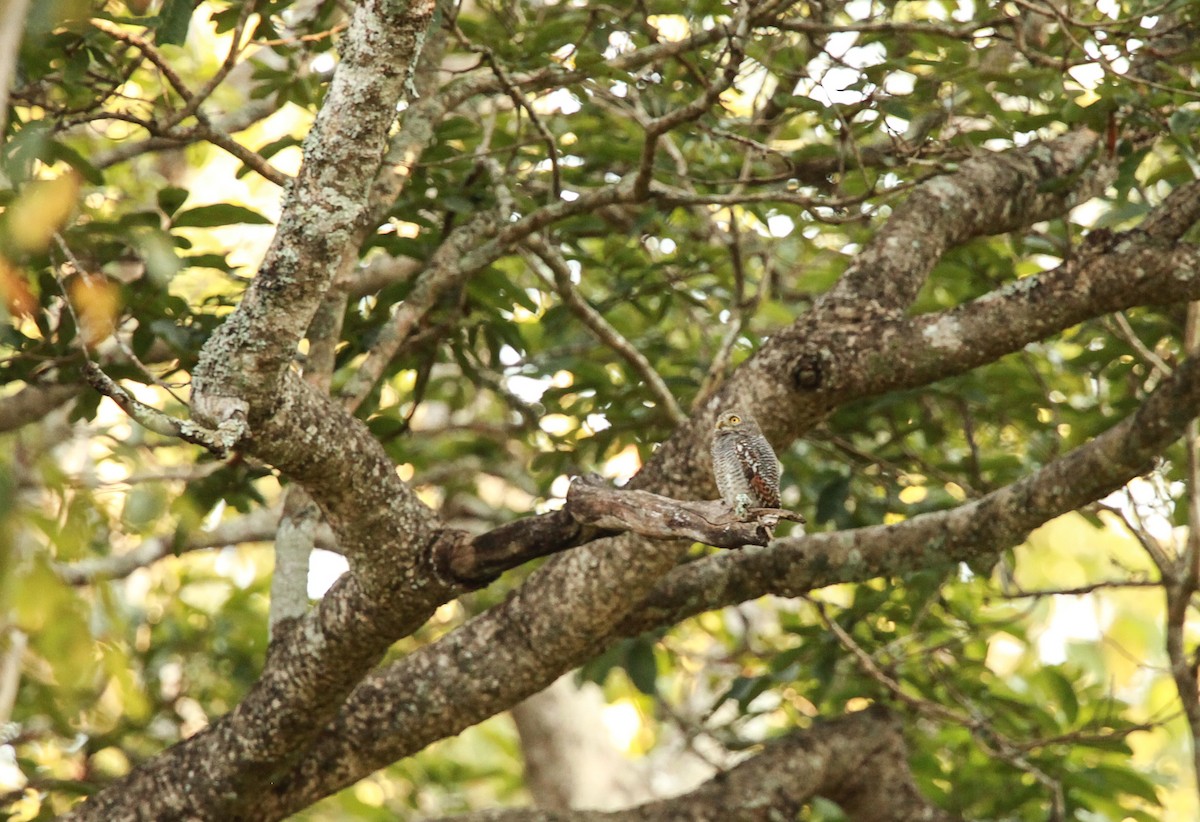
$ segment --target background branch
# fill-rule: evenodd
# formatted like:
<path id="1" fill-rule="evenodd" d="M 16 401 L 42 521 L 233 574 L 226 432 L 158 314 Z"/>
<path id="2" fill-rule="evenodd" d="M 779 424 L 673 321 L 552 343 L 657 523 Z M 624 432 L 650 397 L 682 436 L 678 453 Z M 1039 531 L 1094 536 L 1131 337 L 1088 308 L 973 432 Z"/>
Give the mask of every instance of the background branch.
<path id="1" fill-rule="evenodd" d="M 905 746 L 898 723 L 881 709 L 872 709 L 838 718 L 768 743 L 762 751 L 693 791 L 682 796 L 616 812 L 515 810 L 482 812 L 451 818 L 457 822 L 506 822 L 526 819 L 535 822 L 596 822 L 612 819 L 655 821 L 685 818 L 703 822 L 721 820 L 754 822 L 779 816 L 791 818 L 818 795 L 839 804 L 849 819 L 876 822 L 948 822 L 955 818 L 920 797 L 905 760 Z"/>

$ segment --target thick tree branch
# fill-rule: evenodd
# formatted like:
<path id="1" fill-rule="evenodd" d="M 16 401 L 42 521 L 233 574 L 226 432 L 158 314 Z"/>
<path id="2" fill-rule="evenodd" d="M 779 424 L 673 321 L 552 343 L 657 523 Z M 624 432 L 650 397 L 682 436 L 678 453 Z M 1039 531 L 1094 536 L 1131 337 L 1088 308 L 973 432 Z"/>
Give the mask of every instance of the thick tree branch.
<path id="1" fill-rule="evenodd" d="M 1174 241 L 1179 239 L 1200 220 L 1200 180 L 1195 180 L 1173 190 L 1155 210 L 1138 228 L 1155 238 L 1164 241 Z"/>
<path id="2" fill-rule="evenodd" d="M 459 592 L 431 581 L 432 569 L 423 564 L 435 539 L 431 514 L 398 478 L 389 459 L 365 427 L 288 369 L 296 346 L 345 258 L 353 256 L 394 113 L 433 12 L 433 2 L 368 0 L 357 7 L 331 87 L 305 147 L 305 163 L 292 188 L 273 244 L 241 305 L 205 346 L 194 380 L 193 404 L 197 419 L 212 426 L 236 424 L 250 436 L 245 447 L 302 484 L 319 505 L 355 567 L 313 611 L 290 625 L 281 624 L 259 681 L 236 708 L 202 732 L 164 753 L 73 810 L 68 818 L 110 820 L 133 806 L 149 817 L 228 816 L 271 780 L 276 770 L 315 733 L 366 670 L 377 662 L 390 642 L 421 625 L 433 609 Z"/>
<path id="3" fill-rule="evenodd" d="M 321 524 L 319 508 L 301 485 L 292 484 L 285 490 L 282 514 L 275 540 L 275 563 L 271 580 L 269 624 L 272 635 L 281 623 L 304 616 L 308 609 L 308 574 L 311 555 L 316 542 L 316 534 Z M 345 287 L 335 280 L 309 326 L 307 334 L 310 346 L 304 374 L 305 381 L 324 394 L 328 394 L 336 361 L 336 350 L 340 340 L 348 301 Z"/>
<path id="4" fill-rule="evenodd" d="M 731 378 L 718 396 L 658 450 L 663 457 L 650 462 L 632 482 L 636 487 L 667 488 L 672 496 L 702 496 L 711 494 L 708 448 L 698 447 L 725 397 L 754 396 L 758 419 L 766 435 L 775 442 L 790 442 L 844 403 L 893 390 L 916 387 L 968 371 L 1088 319 L 1131 307 L 1200 297 L 1200 249 L 1194 246 L 1166 244 L 1135 230 L 1115 237 L 1098 234 L 1073 260 L 1043 274 L 1023 278 L 978 299 L 948 311 L 912 317 L 819 307 L 792 326 L 774 335 L 761 351 Z M 663 466 L 670 468 L 670 476 L 662 477 Z"/>
<path id="5" fill-rule="evenodd" d="M 275 393 L 247 387 L 247 380 L 270 378 L 293 336 L 288 327 L 305 317 L 306 294 L 320 296 L 320 272 L 304 269 L 315 279 L 307 283 L 289 258 L 284 275 L 266 265 L 255 284 L 261 291 L 242 304 L 243 328 L 229 322 L 228 339 L 205 350 L 208 385 L 236 402 L 211 404 L 212 417 L 226 419 L 244 403 L 252 408 L 250 448 L 306 486 L 321 506 L 356 567 L 317 607 L 274 645 L 261 681 L 232 713 L 88 803 L 79 818 L 106 818 L 116 790 L 145 797 L 166 814 L 197 808 L 233 810 L 231 796 L 243 796 L 252 805 L 236 812 L 271 817 L 303 797 L 312 798 L 403 752 L 486 716 L 547 684 L 549 680 L 605 643 L 613 627 L 674 563 L 685 544 L 661 542 L 648 551 L 640 541 L 623 538 L 563 556 L 534 575 L 518 595 L 440 643 L 403 661 L 407 682 L 425 681 L 422 667 L 456 657 L 462 664 L 442 682 L 467 677 L 460 692 L 485 693 L 489 696 L 446 717 L 446 706 L 424 701 L 445 699 L 446 690 L 415 695 L 408 705 L 421 712 L 419 724 L 368 750 L 340 751 L 339 741 L 371 739 L 397 718 L 394 705 L 381 721 L 360 700 L 382 684 L 369 676 L 308 757 L 287 778 L 277 773 L 278 763 L 315 735 L 339 701 L 392 640 L 419 625 L 436 606 L 461 589 L 437 580 L 424 560 L 438 553 L 430 516 L 396 477 L 389 461 L 366 431 L 330 409 L 328 400 L 284 372 L 278 401 L 257 407 L 249 402 Z M 464 268 L 485 263 L 490 256 L 549 222 L 601 203 L 630 198 L 629 181 L 567 204 L 553 204 L 509 226 L 463 261 Z M 200 769 L 206 774 L 203 789 L 181 794 L 175 774 Z M 245 336 L 267 310 L 281 314 L 262 335 Z M 225 354 L 244 360 L 245 374 L 211 365 Z M 251 795 L 270 780 L 273 790 L 260 805 Z M 225 351 L 229 340 L 255 343 L 241 352 Z M 298 282 L 285 293 L 271 286 L 282 278 Z M 284 224 L 279 237 L 295 240 L 293 228 Z M 386 672 L 385 691 L 400 669 L 394 666 Z M 616 584 L 629 596 L 623 601 L 610 594 Z M 523 650 L 530 642 L 540 649 L 533 659 Z M 487 660 L 488 670 L 481 670 L 471 659 Z M 280 256 L 279 240 L 268 261 Z"/>
<path id="6" fill-rule="evenodd" d="M 395 664 L 365 676 L 332 723 L 321 730 L 311 749 L 256 802 L 248 819 L 279 819 L 382 766 L 471 725 L 546 687 L 559 675 L 596 654 L 607 641 L 605 637 L 629 610 L 633 598 L 641 599 L 651 569 L 655 580 L 663 574 L 654 567 L 667 556 L 672 564 L 691 542 L 642 541 L 623 536 L 595 543 L 590 549 L 562 553 L 532 574 L 535 584 L 527 583 L 506 600 L 437 643 L 422 647 Z M 430 683 L 430 687 L 415 690 L 407 686 L 414 682 Z M 398 734 L 382 730 L 398 724 L 405 728 Z M 391 698 L 398 688 L 406 695 L 402 700 Z"/>
<path id="7" fill-rule="evenodd" d="M 298 621 L 278 623 L 263 672 L 251 690 L 233 710 L 196 735 L 172 747 L 73 809 L 63 819 L 96 820 L 187 818 L 241 818 L 243 803 L 258 803 L 261 792 L 276 779 L 278 770 L 304 747 L 367 670 L 376 665 L 393 638 L 409 634 L 426 621 L 436 606 L 461 592 L 432 583 L 429 569 L 409 580 L 419 587 L 422 595 L 407 601 L 392 578 L 393 590 L 381 588 L 380 576 L 351 572 L 342 577 L 315 608 Z"/>
<path id="8" fill-rule="evenodd" d="M 736 549 L 748 545 L 766 545 L 780 518 L 804 522 L 804 517 L 777 509 L 751 509 L 746 519 L 740 519 L 723 500 L 699 501 L 677 500 L 643 491 L 611 489 L 589 477 L 575 479 L 568 492 L 565 510 L 579 522 L 612 531 L 627 531 L 652 539 L 688 539 L 716 547 Z"/>
<path id="9" fill-rule="evenodd" d="M 195 375 L 194 404 L 198 417 L 215 424 L 239 412 L 268 413 L 282 375 L 294 356 L 295 348 L 345 257 L 357 253 L 357 239 L 368 216 L 370 192 L 386 148 L 386 136 L 434 10 L 432 0 L 414 0 L 410 3 L 369 0 L 358 5 L 343 45 L 343 53 L 324 103 L 306 141 L 304 163 L 288 195 L 275 239 L 237 310 L 206 343 Z"/>
<path id="10" fill-rule="evenodd" d="M 649 542 L 628 537 L 606 540 L 563 555 L 535 573 L 517 595 L 452 634 L 367 678 L 350 698 L 339 716 L 261 811 L 264 819 L 342 786 L 445 735 L 452 734 L 542 688 L 555 676 L 584 660 L 609 641 L 605 615 L 622 611 L 620 636 L 666 624 L 704 610 L 770 592 L 794 595 L 821 585 L 907 572 L 929 564 L 995 556 L 1047 519 L 1091 501 L 1141 473 L 1151 459 L 1176 438 L 1200 404 L 1200 367 L 1190 361 L 1176 370 L 1136 415 L 1031 477 L 968 506 L 890 526 L 781 541 L 769 551 L 720 554 L 672 571 L 656 590 L 643 588 L 644 577 L 667 553 L 671 563 L 687 543 Z M 1173 299 L 1196 283 L 1194 249 L 1148 250 L 1127 237 L 1118 241 L 1115 259 L 1100 253 L 1089 258 L 1097 276 L 1083 288 L 1064 287 L 1083 271 L 1073 267 L 1049 273 L 1065 282 L 1053 299 L 1063 305 L 1030 308 L 1030 288 L 1011 288 L 962 309 L 987 313 L 1007 304 L 986 326 L 963 323 L 964 351 L 970 352 L 1004 328 L 1023 324 L 1049 334 L 1042 322 L 1061 308 L 1055 322 L 1078 323 L 1073 311 L 1102 310 L 1109 300 L 1170 294 Z M 524 552 L 527 534 L 536 532 L 541 552 L 562 550 L 554 541 L 582 541 L 594 537 L 563 511 L 506 525 L 509 551 Z M 680 497 L 710 481 L 706 466 L 657 477 L 657 488 L 681 489 Z M 915 349 L 928 349 L 931 364 L 939 349 L 926 334 L 905 335 Z M 614 606 L 611 590 L 645 598 L 639 607 Z M 447 703 L 448 694 L 471 691 L 481 696 L 474 704 Z M 446 658 L 474 660 L 466 669 L 450 672 L 437 666 Z M 415 681 L 438 681 L 437 693 L 415 693 L 410 686 Z M 405 694 L 403 715 L 387 694 Z M 519 649 L 531 644 L 540 650 L 533 661 Z M 868 381 L 855 386 L 857 391 L 885 390 Z M 945 319 L 917 318 L 908 322 L 935 324 Z M 863 334 L 891 347 L 881 334 Z M 701 450 L 699 435 L 691 440 L 693 450 Z M 647 466 L 653 470 L 666 445 Z M 1025 342 L 1008 338 L 1005 344 L 1018 347 Z"/>
<path id="11" fill-rule="evenodd" d="M 954 509 L 921 515 L 900 523 L 776 540 L 765 552 L 718 554 L 673 570 L 621 627 L 622 635 L 635 635 L 650 628 L 673 623 L 698 613 L 765 595 L 796 596 L 827 585 L 909 573 L 921 569 L 961 562 L 986 562 L 996 559 L 1001 552 L 1021 542 L 1031 530 L 1058 516 L 1097 500 L 1145 472 L 1159 453 L 1185 433 L 1188 422 L 1200 414 L 1200 358 L 1187 360 L 1157 389 L 1139 410 L 1101 435 L 1019 481 Z"/>
<path id="12" fill-rule="evenodd" d="M 300 486 L 290 486 L 285 495 L 284 510 L 275 534 L 275 563 L 271 578 L 269 617 L 269 629 L 274 634 L 277 625 L 303 617 L 309 607 L 307 584 L 310 558 L 316 543 L 316 532 L 319 525 L 319 510 Z"/>
<path id="13" fill-rule="evenodd" d="M 928 802 L 918 793 L 906 760 L 907 752 L 899 721 L 877 707 L 825 722 L 767 743 L 761 752 L 684 795 L 614 812 L 523 809 L 487 811 L 442 820 L 446 822 L 597 822 L 615 819 L 648 822 L 686 819 L 696 822 L 765 822 L 776 819 L 793 819 L 814 797 L 824 797 L 840 805 L 849 819 L 858 822 L 948 822 L 955 817 Z"/>
<path id="14" fill-rule="evenodd" d="M 975 236 L 997 234 L 1061 215 L 1103 190 L 1116 172 L 1113 160 L 1096 161 L 1100 148 L 1100 135 L 1081 129 L 1054 140 L 964 161 L 956 172 L 934 178 L 917 187 L 905 201 L 902 210 L 881 229 L 821 302 L 828 304 L 873 305 L 886 310 L 905 309 L 916 296 L 929 271 L 947 249 Z"/>
<path id="15" fill-rule="evenodd" d="M 1139 231 L 1086 247 L 1073 262 L 1043 274 L 1030 276 L 950 311 L 910 318 L 881 319 L 836 330 L 814 324 L 806 336 L 792 330 L 775 338 L 792 338 L 792 361 L 810 367 L 803 351 L 817 349 L 819 367 L 814 368 L 827 387 L 812 393 L 824 404 L 808 408 L 801 424 L 787 420 L 784 439 L 838 405 L 891 390 L 915 387 L 964 372 L 1085 320 L 1115 310 L 1181 298 L 1200 299 L 1200 248 L 1183 245 L 1163 247 Z M 517 563 L 523 552 L 527 560 L 578 545 L 617 530 L 614 522 L 588 521 L 601 530 L 581 530 L 579 521 L 558 512 L 517 521 L 505 526 L 504 551 L 495 550 L 495 534 L 453 545 L 454 561 L 438 560 L 450 578 L 478 585 Z M 691 450 L 666 462 L 673 465 L 688 461 L 666 484 L 674 497 L 704 496 L 712 492 L 711 470 L 703 434 L 687 441 Z M 662 488 L 655 461 L 632 482 Z M 679 531 L 674 535 L 728 548 L 716 535 Z M 771 401 L 760 403 L 760 420 L 782 412 Z M 778 382 L 766 382 L 767 390 L 779 390 Z M 635 532 L 661 537 L 637 526 Z M 751 539 L 743 544 L 762 544 Z"/>
<path id="16" fill-rule="evenodd" d="M 262 677 L 235 711 L 131 775 L 75 813 L 81 818 L 118 818 L 118 810 L 157 817 L 275 818 L 397 756 L 507 707 L 626 630 L 639 601 L 654 600 L 686 545 L 672 537 L 744 544 L 767 540 L 755 522 L 754 540 L 719 533 L 706 503 L 681 503 L 643 491 L 577 492 L 560 514 L 523 521 L 475 538 L 443 528 L 402 481 L 378 444 L 361 425 L 290 371 L 297 343 L 333 281 L 343 281 L 364 235 L 407 173 L 379 174 L 380 156 L 414 56 L 419 52 L 433 4 L 422 0 L 363 0 L 357 7 L 339 71 L 309 142 L 274 244 L 239 310 L 207 346 L 194 383 L 197 420 L 231 436 L 309 491 L 336 532 L 353 568 L 314 611 L 282 620 Z M 913 319 L 900 316 L 945 248 L 974 236 L 1057 216 L 1106 181 L 1107 163 L 1093 163 L 1095 136 L 1076 133 L 1049 144 L 969 161 L 958 172 L 922 185 L 810 316 L 772 340 L 727 389 L 769 406 L 768 434 L 786 442 L 831 409 L 856 397 L 959 373 L 1114 305 L 1153 299 L 1197 280 L 1195 250 L 1155 245 L 1181 230 L 1182 219 L 1102 248 L 1098 244 L 1061 269 L 951 312 Z M 434 607 L 512 565 L 592 539 L 596 544 L 545 564 L 508 601 L 440 641 L 369 677 L 337 708 L 394 639 L 422 624 Z M 490 233 L 471 234 L 446 281 L 432 268 L 427 285 L 459 282 L 547 224 L 612 203 L 640 201 L 650 193 L 651 140 L 639 171 L 568 204 L 554 203 Z M 677 496 L 704 496 L 711 488 L 706 444 L 719 397 L 704 405 L 658 453 L 636 484 Z M 733 774 L 697 800 L 697 813 L 724 808 L 729 795 L 794 801 L 795 785 L 812 776 L 821 739 L 810 733 L 801 746 L 802 774 L 770 771 L 772 748 L 757 759 L 759 781 L 742 792 Z M 879 764 L 866 757 L 849 779 L 850 793 L 876 811 L 905 796 L 903 785 L 870 769 Z M 366 376 L 372 385 L 420 317 L 414 299 L 390 349 L 381 347 Z M 567 73 L 555 68 L 523 77 L 496 70 L 502 92 L 562 81 Z M 439 117 L 430 116 L 392 143 L 419 151 Z M 1029 512 L 1056 505 L 1057 485 L 1015 497 Z M 752 25 L 765 25 L 792 4 L 778 1 L 753 5 Z M 857 573 L 886 573 L 863 559 L 852 545 L 843 561 Z M 692 49 L 731 36 L 726 25 L 686 43 Z M 911 814 L 868 818 L 928 818 L 937 813 L 914 797 Z M 684 47 L 666 43 L 636 59 L 666 59 Z M 655 539 L 595 539 L 623 528 Z M 900 746 L 876 750 L 875 758 L 904 762 Z M 163 427 L 163 420 L 130 403 L 130 413 Z M 806 551 L 804 540 L 782 544 L 782 555 Z M 411 162 L 412 152 L 398 152 L 397 165 Z M 173 421 L 163 432 L 184 435 Z M 845 750 L 830 760 L 854 759 Z"/>
<path id="17" fill-rule="evenodd" d="M 803 516 L 783 509 L 753 508 L 740 520 L 722 500 L 696 501 L 674 499 L 643 491 L 613 489 L 596 476 L 576 478 L 570 486 L 564 507 L 550 514 L 522 518 L 475 537 L 440 541 L 434 561 L 442 578 L 459 585 L 475 587 L 492 582 L 505 572 L 526 562 L 607 536 L 629 533 L 656 540 L 687 540 L 726 549 L 768 545 L 779 520 L 806 522 Z"/>

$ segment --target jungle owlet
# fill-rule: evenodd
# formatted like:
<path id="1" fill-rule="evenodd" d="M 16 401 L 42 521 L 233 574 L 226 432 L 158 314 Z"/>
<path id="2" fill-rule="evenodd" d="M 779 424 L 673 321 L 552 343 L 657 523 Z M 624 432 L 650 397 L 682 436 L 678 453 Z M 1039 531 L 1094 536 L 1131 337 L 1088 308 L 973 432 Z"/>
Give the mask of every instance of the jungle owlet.
<path id="1" fill-rule="evenodd" d="M 772 448 L 751 413 L 735 408 L 723 411 L 718 417 L 712 442 L 712 454 L 714 474 L 722 499 L 742 517 L 749 508 L 780 508 L 780 465 Z"/>

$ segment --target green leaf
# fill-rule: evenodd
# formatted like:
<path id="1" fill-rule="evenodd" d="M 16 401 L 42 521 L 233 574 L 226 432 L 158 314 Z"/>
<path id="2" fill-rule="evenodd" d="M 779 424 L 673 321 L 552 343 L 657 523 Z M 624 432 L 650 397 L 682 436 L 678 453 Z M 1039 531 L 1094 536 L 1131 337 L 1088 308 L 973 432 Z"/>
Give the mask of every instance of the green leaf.
<path id="1" fill-rule="evenodd" d="M 156 42 L 160 45 L 182 45 L 186 40 L 193 12 L 193 0 L 166 0 L 162 10 L 158 16 Z"/>
<path id="2" fill-rule="evenodd" d="M 270 220 L 249 208 L 227 203 L 219 203 L 190 209 L 178 213 L 173 220 L 173 227 L 210 227 L 234 224 L 271 224 Z"/>
<path id="3" fill-rule="evenodd" d="M 1041 670 L 1037 678 L 1050 697 L 1062 711 L 1068 723 L 1072 724 L 1077 721 L 1079 713 L 1079 702 L 1072 681 L 1057 668 L 1046 667 Z"/>
<path id="4" fill-rule="evenodd" d="M 189 196 L 189 192 L 183 188 L 173 186 L 169 186 L 160 190 L 157 194 L 157 199 L 158 205 L 161 211 L 168 216 L 174 215 L 182 206 Z"/>
<path id="5" fill-rule="evenodd" d="M 821 490 L 816 503 L 815 519 L 819 523 L 829 522 L 840 516 L 845 510 L 845 504 L 849 495 L 851 481 L 849 476 L 838 476 L 824 486 Z"/>
<path id="6" fill-rule="evenodd" d="M 658 666 L 654 651 L 654 643 L 643 640 L 637 640 L 631 643 L 626 651 L 624 663 L 625 670 L 631 681 L 638 690 L 649 696 L 657 695 Z"/>
<path id="7" fill-rule="evenodd" d="M 1157 806 L 1161 802 L 1155 785 L 1144 776 L 1125 767 L 1106 764 L 1091 766 L 1085 773 L 1076 774 L 1073 781 L 1086 785 L 1099 796 L 1110 797 L 1119 794 L 1124 794 L 1139 797 Z"/>
<path id="8" fill-rule="evenodd" d="M 734 680 L 727 691 L 718 702 L 718 704 L 731 699 L 737 702 L 740 712 L 745 713 L 750 702 L 767 690 L 773 684 L 770 677 L 752 677 L 738 676 Z"/>
<path id="9" fill-rule="evenodd" d="M 81 174 L 86 181 L 95 185 L 102 185 L 104 181 L 103 174 L 72 147 L 60 142 L 49 143 L 49 154 L 51 159 L 65 162 Z"/>

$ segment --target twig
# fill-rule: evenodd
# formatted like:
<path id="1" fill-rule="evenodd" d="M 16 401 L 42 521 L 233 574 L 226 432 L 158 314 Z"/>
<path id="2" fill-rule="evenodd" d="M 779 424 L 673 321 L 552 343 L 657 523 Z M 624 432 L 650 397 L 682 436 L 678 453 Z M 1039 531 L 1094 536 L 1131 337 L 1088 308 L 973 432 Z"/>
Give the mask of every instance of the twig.
<path id="1" fill-rule="evenodd" d="M 525 111 L 530 121 L 547 147 L 547 153 L 551 168 L 551 202 L 559 200 L 561 196 L 561 177 L 559 165 L 559 153 L 554 136 L 545 125 L 527 98 L 511 81 L 506 70 L 500 63 L 491 49 L 471 44 L 455 25 L 456 32 L 467 47 L 480 53 L 491 68 L 501 87 L 519 109 Z"/>
<path id="2" fill-rule="evenodd" d="M 194 135 L 211 143 L 224 150 L 269 181 L 281 187 L 285 186 L 292 179 L 290 175 L 278 170 L 259 154 L 236 141 L 229 135 L 219 131 L 206 123 L 203 123 L 192 130 Z"/>
<path id="3" fill-rule="evenodd" d="M 1112 320 L 1116 325 L 1121 336 L 1139 355 L 1144 361 L 1154 369 L 1160 372 L 1162 376 L 1169 376 L 1173 370 L 1165 361 L 1145 345 L 1132 328 L 1124 311 L 1117 311 L 1112 314 Z"/>
<path id="4" fill-rule="evenodd" d="M 653 167 L 659 136 L 684 123 L 701 117 L 719 98 L 721 94 L 732 86 L 741 67 L 743 51 L 740 41 L 748 32 L 749 3 L 740 3 L 733 23 L 729 26 L 726 49 L 727 62 L 721 77 L 706 90 L 704 94 L 690 103 L 652 120 L 646 125 L 646 136 L 633 185 L 635 196 L 644 197 L 648 195 L 653 173 Z"/>
<path id="5" fill-rule="evenodd" d="M 281 38 L 270 40 L 259 40 L 251 41 L 254 45 L 265 47 L 271 47 L 291 45 L 298 43 L 318 42 L 338 34 L 348 28 L 349 22 L 343 21 L 332 26 L 329 30 L 307 34 L 289 38 Z"/>
<path id="6" fill-rule="evenodd" d="M 533 264 L 533 255 L 552 272 L 554 285 L 566 306 L 575 314 L 594 337 L 626 360 L 642 379 L 660 407 L 664 410 L 675 425 L 682 425 L 687 419 L 687 414 L 683 411 L 663 380 L 646 357 L 585 300 L 572 283 L 570 268 L 560 252 L 537 233 L 526 238 L 524 242 L 526 259 Z M 532 266 L 536 272 L 538 266 Z"/>
<path id="7" fill-rule="evenodd" d="M 81 370 L 88 383 L 99 392 L 111 399 L 134 420 L 147 429 L 165 436 L 175 437 L 201 446 L 223 460 L 235 447 L 245 434 L 246 424 L 244 419 L 236 416 L 223 422 L 216 430 L 209 429 L 194 422 L 173 417 L 136 399 L 110 377 L 93 361 L 89 359 L 83 365 Z"/>
<path id="8" fill-rule="evenodd" d="M 454 229 L 432 256 L 426 269 L 418 278 L 412 290 L 378 334 L 374 345 L 350 381 L 345 385 L 340 394 L 347 409 L 353 411 L 365 400 L 419 322 L 434 306 L 441 295 L 458 284 L 475 269 L 461 264 L 468 248 L 478 247 L 481 239 L 493 231 L 496 221 L 495 214 L 480 212 L 469 222 Z"/>
<path id="9" fill-rule="evenodd" d="M 171 65 L 154 44 L 135 34 L 127 32 L 108 21 L 98 18 L 93 18 L 89 21 L 93 27 L 107 34 L 117 40 L 136 47 L 161 72 L 168 82 L 184 100 L 185 104 L 192 101 L 194 95 Z"/>
<path id="10" fill-rule="evenodd" d="M 162 127 L 166 131 L 193 114 L 206 126 L 211 127 L 207 119 L 199 111 L 199 107 L 226 77 L 236 64 L 236 60 L 242 49 L 242 39 L 247 21 L 257 6 L 257 0 L 247 0 L 243 5 L 232 34 L 232 42 L 223 63 L 208 81 L 193 96 L 180 111 L 169 117 Z"/>
<path id="11" fill-rule="evenodd" d="M 138 121 L 156 137 L 185 140 L 199 138 L 208 141 L 229 153 L 268 180 L 282 187 L 291 178 L 274 168 L 261 156 L 214 128 L 199 109 L 204 100 L 227 75 L 239 50 L 239 43 L 244 25 L 255 4 L 251 2 L 244 5 L 234 37 L 234 42 L 224 64 L 199 93 L 193 93 L 157 48 L 140 36 L 125 31 L 107 21 L 97 18 L 90 20 L 93 26 L 118 40 L 135 46 L 155 65 L 184 101 L 184 107 L 161 123 Z M 199 125 L 185 132 L 176 132 L 174 127 L 188 116 L 195 114 Z"/>
<path id="12" fill-rule="evenodd" d="M 1094 54 L 1089 54 L 1071 29 L 1073 25 L 1082 28 L 1089 28 L 1071 18 L 1054 3 L 1041 4 L 1027 0 L 1012 0 L 1016 5 L 1038 15 L 1053 18 L 1060 24 L 1060 30 L 1082 54 L 1087 54 L 1092 62 L 1098 62 L 1110 76 L 1125 78 L 1153 89 L 1200 100 L 1200 92 L 1156 82 L 1137 74 L 1118 71 L 1104 52 L 1103 46 L 1096 49 Z"/>
<path id="13" fill-rule="evenodd" d="M 732 319 L 726 332 L 714 356 L 703 381 L 691 406 L 693 410 L 699 409 L 723 382 L 733 349 L 742 332 L 742 320 L 740 315 L 735 315 Z"/>
<path id="14" fill-rule="evenodd" d="M 1162 582 L 1158 580 L 1128 580 L 1106 580 L 1069 588 L 1026 590 L 1019 589 L 1001 594 L 1003 598 L 1009 600 L 1029 598 L 1041 598 L 1051 596 L 1079 596 L 1089 594 L 1099 590 L 1110 589 L 1139 588 L 1162 588 Z"/>
<path id="15" fill-rule="evenodd" d="M 167 556 L 243 543 L 267 541 L 275 536 L 280 518 L 280 508 L 258 508 L 248 515 L 221 522 L 210 530 L 195 532 L 181 540 L 171 533 L 148 537 L 133 549 L 124 553 L 83 559 L 68 563 L 55 563 L 54 572 L 69 585 L 87 585 L 106 580 L 124 578 L 139 568 L 148 566 Z M 316 546 L 333 551 L 338 551 L 336 540 L 328 526 L 321 523 L 316 531 Z"/>
<path id="16" fill-rule="evenodd" d="M 115 329 L 112 337 L 124 356 L 138 368 L 152 383 L 170 394 L 177 401 L 186 407 L 186 401 L 174 391 L 174 387 L 153 373 L 145 363 L 139 358 L 125 339 Z"/>
<path id="17" fill-rule="evenodd" d="M 1013 743 L 991 725 L 979 710 L 972 706 L 970 700 L 959 694 L 960 701 L 971 707 L 970 712 L 964 714 L 932 701 L 908 694 L 897 681 L 882 670 L 871 656 L 834 620 L 826 612 L 824 603 L 809 597 L 805 597 L 814 607 L 822 623 L 835 637 L 842 646 L 852 654 L 862 670 L 897 699 L 922 715 L 966 728 L 985 751 L 1032 775 L 1051 792 L 1052 820 L 1061 820 L 1065 806 L 1061 782 L 1047 774 L 1024 756 L 1027 749 Z"/>

